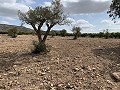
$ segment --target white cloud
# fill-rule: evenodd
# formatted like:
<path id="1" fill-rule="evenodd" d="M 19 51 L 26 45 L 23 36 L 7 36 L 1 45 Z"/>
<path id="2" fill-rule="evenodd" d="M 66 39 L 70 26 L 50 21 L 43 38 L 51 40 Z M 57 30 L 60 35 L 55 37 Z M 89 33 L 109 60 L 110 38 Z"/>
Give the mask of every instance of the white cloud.
<path id="1" fill-rule="evenodd" d="M 114 23 L 115 22 L 111 20 L 107 20 L 105 19 L 101 21 L 102 24 L 110 26 L 113 25 L 120 25 L 120 20 L 119 20 Z"/>
<path id="2" fill-rule="evenodd" d="M 21 0 L 20 3 L 27 4 L 28 5 L 36 3 L 35 2 L 35 0 Z"/>
<path id="3" fill-rule="evenodd" d="M 33 29 L 31 25 L 26 24 L 22 25 L 27 28 Z"/>
<path id="4" fill-rule="evenodd" d="M 108 8 L 110 4 L 111 0 L 62 0 L 63 4 L 64 4 L 65 10 L 66 11 L 72 14 L 76 14 L 89 13 L 96 13 L 105 11 L 107 8 L 108 10 Z"/>
<path id="5" fill-rule="evenodd" d="M 51 2 L 44 2 L 45 7 L 46 6 L 50 6 L 51 4 Z"/>
<path id="6" fill-rule="evenodd" d="M 78 26 L 84 29 L 92 29 L 96 27 L 87 21 L 83 19 L 81 19 L 77 20 L 77 21 L 71 18 L 67 18 L 72 21 L 72 26 Z"/>
<path id="7" fill-rule="evenodd" d="M 17 1 L 15 0 L 0 0 L 0 3 L 15 3 Z"/>
<path id="8" fill-rule="evenodd" d="M 17 18 L 17 14 L 18 10 L 22 10 L 20 11 L 25 12 L 29 10 L 29 7 L 24 4 L 20 3 L 17 3 L 16 0 L 0 0 L 0 17 L 14 18 Z"/>
<path id="9" fill-rule="evenodd" d="M 0 21 L 0 24 L 11 24 L 7 21 Z"/>

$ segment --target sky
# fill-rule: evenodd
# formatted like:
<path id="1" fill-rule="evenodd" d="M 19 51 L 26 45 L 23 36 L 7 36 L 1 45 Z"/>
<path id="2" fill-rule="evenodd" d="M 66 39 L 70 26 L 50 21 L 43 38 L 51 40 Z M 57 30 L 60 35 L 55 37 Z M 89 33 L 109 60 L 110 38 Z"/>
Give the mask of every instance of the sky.
<path id="1" fill-rule="evenodd" d="M 69 17 L 68 18 L 72 21 L 72 25 L 70 26 L 65 25 L 61 26 L 55 26 L 51 29 L 56 30 L 60 30 L 65 29 L 69 32 L 71 32 L 73 26 L 77 26 L 82 28 L 82 33 L 94 33 L 103 32 L 103 30 L 108 29 L 109 29 L 109 32 L 120 32 L 120 21 L 118 18 L 116 23 L 114 23 L 109 17 L 107 13 L 107 9 L 108 10 L 111 3 L 111 0 L 61 0 L 62 4 L 64 5 L 64 9 L 65 13 L 69 13 Z M 38 6 L 49 6 L 52 0 L 0 0 L 0 24 L 18 25 L 19 26 L 21 25 L 21 21 L 19 19 L 17 15 L 18 10 L 21 10 L 22 12 L 26 12 L 31 8 L 33 9 Z M 24 26 L 29 28 L 33 28 L 29 25 L 25 24 Z M 46 30 L 46 27 L 44 26 L 41 28 L 44 30 Z"/>

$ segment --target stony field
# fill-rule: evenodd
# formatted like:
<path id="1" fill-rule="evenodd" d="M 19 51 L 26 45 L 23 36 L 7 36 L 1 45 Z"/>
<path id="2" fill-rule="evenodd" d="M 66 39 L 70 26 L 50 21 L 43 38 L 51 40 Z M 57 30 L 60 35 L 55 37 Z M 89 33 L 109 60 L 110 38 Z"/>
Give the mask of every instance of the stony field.
<path id="1" fill-rule="evenodd" d="M 48 36 L 47 42 L 46 42 L 49 47 L 49 51 L 46 53 L 37 54 L 32 54 L 31 51 L 32 46 L 33 48 L 32 42 L 33 40 L 37 40 L 37 36 L 27 35 L 21 35 L 16 38 L 11 38 L 6 35 L 0 35 L 0 90 L 120 90 L 120 39 L 116 39 L 84 38 L 80 38 L 76 40 L 72 40 L 73 37 L 59 37 L 57 36 L 53 38 L 49 37 Z"/>

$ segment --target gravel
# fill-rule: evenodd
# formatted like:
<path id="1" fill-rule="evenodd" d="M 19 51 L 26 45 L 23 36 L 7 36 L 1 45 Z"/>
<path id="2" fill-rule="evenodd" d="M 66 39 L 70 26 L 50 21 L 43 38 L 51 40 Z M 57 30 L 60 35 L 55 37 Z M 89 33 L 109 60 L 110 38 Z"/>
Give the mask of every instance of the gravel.
<path id="1" fill-rule="evenodd" d="M 16 38 L 11 38 L 6 35 L 0 35 L 0 86 L 0 90 L 119 90 L 120 86 L 120 82 L 116 82 L 111 74 L 111 73 L 120 72 L 120 39 L 113 39 L 91 38 L 80 38 L 76 40 L 72 40 L 73 37 L 59 37 L 57 36 L 53 38 L 48 37 L 46 44 L 50 46 L 49 49 L 51 50 L 45 54 L 46 53 L 36 54 L 38 55 L 34 54 L 31 53 L 32 43 L 33 40 L 37 40 L 37 36 L 27 35 L 20 35 Z"/>

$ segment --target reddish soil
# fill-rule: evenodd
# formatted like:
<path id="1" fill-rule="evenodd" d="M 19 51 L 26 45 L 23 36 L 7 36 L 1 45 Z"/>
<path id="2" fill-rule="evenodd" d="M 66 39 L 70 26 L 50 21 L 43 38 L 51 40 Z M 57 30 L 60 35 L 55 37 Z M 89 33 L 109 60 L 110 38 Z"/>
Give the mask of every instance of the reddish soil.
<path id="1" fill-rule="evenodd" d="M 120 90 L 120 82 L 115 80 L 111 75 L 111 73 L 116 72 L 120 72 L 120 39 L 116 39 L 84 38 L 80 38 L 76 40 L 72 40 L 72 37 L 53 37 L 55 38 L 48 37 L 47 42 L 46 42 L 49 47 L 50 51 L 46 53 L 36 54 L 32 54 L 31 51 L 32 46 L 33 48 L 32 42 L 33 40 L 37 40 L 36 36 L 28 35 L 21 35 L 16 38 L 11 38 L 6 35 L 0 35 L 0 90 Z"/>

